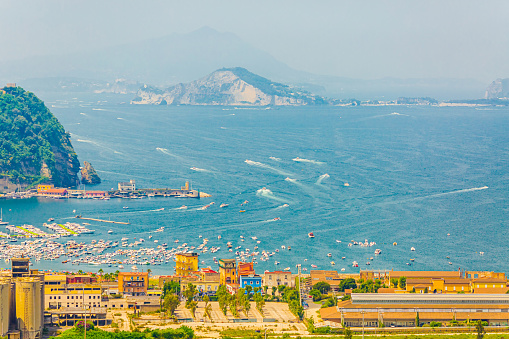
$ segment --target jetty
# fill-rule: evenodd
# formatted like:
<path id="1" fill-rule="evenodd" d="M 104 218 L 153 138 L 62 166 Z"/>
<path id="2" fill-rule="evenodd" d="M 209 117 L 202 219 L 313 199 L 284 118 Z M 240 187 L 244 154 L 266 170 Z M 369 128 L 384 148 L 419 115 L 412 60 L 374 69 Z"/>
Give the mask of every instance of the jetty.
<path id="1" fill-rule="evenodd" d="M 89 218 L 83 217 L 78 215 L 74 217 L 80 219 L 84 220 L 88 220 L 101 222 L 108 223 L 119 224 L 128 225 L 131 223 L 127 222 L 123 222 L 107 220 L 97 219 L 93 218 Z"/>

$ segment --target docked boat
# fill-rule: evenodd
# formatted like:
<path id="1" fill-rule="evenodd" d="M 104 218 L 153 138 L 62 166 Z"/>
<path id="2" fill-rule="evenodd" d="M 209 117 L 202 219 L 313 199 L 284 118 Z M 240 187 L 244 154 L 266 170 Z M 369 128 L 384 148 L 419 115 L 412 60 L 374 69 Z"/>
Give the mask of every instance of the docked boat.
<path id="1" fill-rule="evenodd" d="M 314 238 L 315 237 L 313 233 L 314 232 L 310 232 L 309 234 L 308 232 L 308 237 L 310 238 Z"/>

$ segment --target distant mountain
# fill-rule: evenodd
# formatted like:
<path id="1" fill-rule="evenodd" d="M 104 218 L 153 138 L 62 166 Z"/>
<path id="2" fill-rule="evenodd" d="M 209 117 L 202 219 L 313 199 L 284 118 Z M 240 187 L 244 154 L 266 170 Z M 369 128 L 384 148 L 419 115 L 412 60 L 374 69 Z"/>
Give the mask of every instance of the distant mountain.
<path id="1" fill-rule="evenodd" d="M 207 26 L 192 32 L 183 34 L 174 33 L 163 37 L 96 50 L 66 55 L 43 56 L 14 61 L 0 63 L 0 81 L 22 83 L 26 88 L 30 88 L 23 80 L 30 78 L 57 78 L 94 79 L 88 87 L 94 87 L 98 83 L 111 83 L 113 79 L 126 79 L 136 82 L 149 83 L 159 86 L 168 86 L 183 82 L 189 82 L 216 69 L 227 67 L 242 67 L 271 80 L 298 86 L 333 98 L 386 99 L 401 97 L 434 97 L 438 99 L 463 98 L 479 98 L 484 94 L 485 85 L 472 79 L 397 79 L 393 78 L 373 79 L 356 79 L 327 75 L 318 75 L 294 69 L 265 52 L 250 45 L 234 34 L 227 32 L 219 32 Z M 87 88 L 84 83 L 80 88 Z"/>
<path id="2" fill-rule="evenodd" d="M 486 90 L 485 97 L 485 99 L 505 99 L 509 98 L 509 78 L 504 78 L 506 79 L 497 79 L 490 84 Z"/>
<path id="3" fill-rule="evenodd" d="M 252 105 L 256 106 L 279 105 L 297 106 L 302 105 L 318 105 L 334 103 L 334 100 L 329 100 L 298 88 L 274 82 L 250 72 L 243 67 L 220 69 L 203 78 L 189 83 L 176 85 L 163 90 L 148 86 L 139 90 L 136 97 L 131 102 L 132 104 L 195 105 Z"/>

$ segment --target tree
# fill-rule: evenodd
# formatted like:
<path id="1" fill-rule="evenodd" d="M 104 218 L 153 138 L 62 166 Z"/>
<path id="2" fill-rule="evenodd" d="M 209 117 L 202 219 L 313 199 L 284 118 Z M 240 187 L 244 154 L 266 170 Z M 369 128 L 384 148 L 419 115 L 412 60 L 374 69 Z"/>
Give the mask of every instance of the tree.
<path id="1" fill-rule="evenodd" d="M 399 278 L 399 286 L 403 289 L 407 288 L 406 287 L 406 277 L 403 276 Z"/>
<path id="2" fill-rule="evenodd" d="M 226 288 L 226 286 L 222 285 L 221 284 L 216 292 L 216 295 L 218 299 L 219 306 L 224 315 L 226 315 L 227 311 L 227 309 L 229 294 Z"/>
<path id="3" fill-rule="evenodd" d="M 310 290 L 309 295 L 312 296 L 313 300 L 314 301 L 318 301 L 322 299 L 322 296 L 319 290 L 315 289 L 311 289 L 313 290 Z"/>
<path id="4" fill-rule="evenodd" d="M 329 284 L 325 282 L 317 282 L 313 287 L 313 288 L 318 290 L 323 294 L 325 294 L 329 292 L 331 288 L 330 284 Z"/>
<path id="5" fill-rule="evenodd" d="M 174 281 L 168 281 L 170 282 L 165 282 L 164 286 L 163 284 L 162 299 L 164 299 L 167 294 L 177 294 L 177 296 L 180 292 L 180 285 L 178 282 Z"/>
<path id="6" fill-rule="evenodd" d="M 271 288 L 272 292 L 272 296 L 274 296 L 276 292 L 277 288 L 278 287 L 272 286 Z"/>
<path id="7" fill-rule="evenodd" d="M 263 286 L 265 296 L 267 293 L 268 287 L 266 284 L 265 286 Z"/>
<path id="8" fill-rule="evenodd" d="M 347 279 L 342 280 L 339 285 L 339 291 L 344 292 L 346 288 L 347 289 L 353 289 L 357 288 L 357 283 L 356 285 L 355 279 L 351 278 L 347 278 Z"/>
<path id="9" fill-rule="evenodd" d="M 104 271 L 102 268 L 98 270 L 98 274 L 102 277 L 102 276 L 104 272 Z"/>
<path id="10" fill-rule="evenodd" d="M 415 327 L 419 327 L 420 325 L 419 312 L 416 313 L 415 323 Z"/>
<path id="11" fill-rule="evenodd" d="M 173 294 L 168 294 L 164 299 L 163 303 L 163 307 L 168 311 L 170 311 L 170 314 L 173 315 L 175 311 L 178 307 L 180 304 L 180 302 L 179 297 Z"/>
<path id="12" fill-rule="evenodd" d="M 246 293 L 247 291 L 248 298 L 249 300 L 251 292 L 253 289 L 251 285 L 246 285 L 245 287 Z"/>
<path id="13" fill-rule="evenodd" d="M 198 303 L 192 299 L 187 301 L 185 307 L 191 311 L 193 318 L 195 318 L 195 314 L 197 307 Z"/>
<path id="14" fill-rule="evenodd" d="M 147 269 L 148 277 L 149 281 L 150 280 L 150 276 L 152 271 L 149 267 L 149 269 Z"/>
<path id="15" fill-rule="evenodd" d="M 191 283 L 189 283 L 186 290 L 185 290 L 184 294 L 186 297 L 188 302 L 193 300 L 195 295 L 196 295 L 197 291 L 196 286 Z"/>
<path id="16" fill-rule="evenodd" d="M 263 306 L 265 305 L 265 301 L 263 297 L 260 293 L 256 293 L 254 296 L 254 300 L 256 304 L 256 307 L 262 316 L 263 316 Z"/>
<path id="17" fill-rule="evenodd" d="M 344 331 L 344 335 L 345 339 L 352 339 L 353 335 L 351 330 L 350 327 L 346 327 Z"/>
<path id="18" fill-rule="evenodd" d="M 204 295 L 203 298 L 202 298 L 205 303 L 205 306 L 207 306 L 209 301 L 210 301 L 210 299 L 208 295 Z"/>
<path id="19" fill-rule="evenodd" d="M 399 282 L 397 278 L 391 278 L 390 281 L 394 288 L 398 288 L 398 282 Z"/>
<path id="20" fill-rule="evenodd" d="M 209 318 L 210 320 L 211 322 L 212 320 L 211 315 L 212 305 L 210 304 L 206 304 L 204 310 L 205 316 Z"/>
<path id="21" fill-rule="evenodd" d="M 481 320 L 478 320 L 476 324 L 476 328 L 477 334 L 476 338 L 479 339 L 483 339 L 484 336 L 486 332 L 483 325 Z"/>

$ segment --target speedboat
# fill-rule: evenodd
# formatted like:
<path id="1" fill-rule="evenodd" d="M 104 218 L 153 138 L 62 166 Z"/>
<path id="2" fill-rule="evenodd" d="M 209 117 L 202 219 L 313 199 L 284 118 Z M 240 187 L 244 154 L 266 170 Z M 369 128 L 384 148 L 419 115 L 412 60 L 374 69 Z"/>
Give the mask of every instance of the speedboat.
<path id="1" fill-rule="evenodd" d="M 315 237 L 313 233 L 314 232 L 310 232 L 309 234 L 308 232 L 308 237 L 310 238 L 314 238 Z"/>
<path id="2" fill-rule="evenodd" d="M 376 249 L 374 253 L 376 255 L 382 254 L 380 253 L 382 252 L 381 249 Z"/>
<path id="3" fill-rule="evenodd" d="M 220 206 L 220 208 L 228 207 L 229 205 L 230 204 L 222 203 Z"/>
<path id="4" fill-rule="evenodd" d="M 415 248 L 413 247 L 412 246 L 410 250 L 412 251 L 415 251 Z"/>
<path id="5" fill-rule="evenodd" d="M 113 233 L 113 232 L 111 229 L 106 232 L 109 234 Z"/>
<path id="6" fill-rule="evenodd" d="M 332 254 L 330 253 L 327 254 L 328 257 L 332 257 Z"/>

